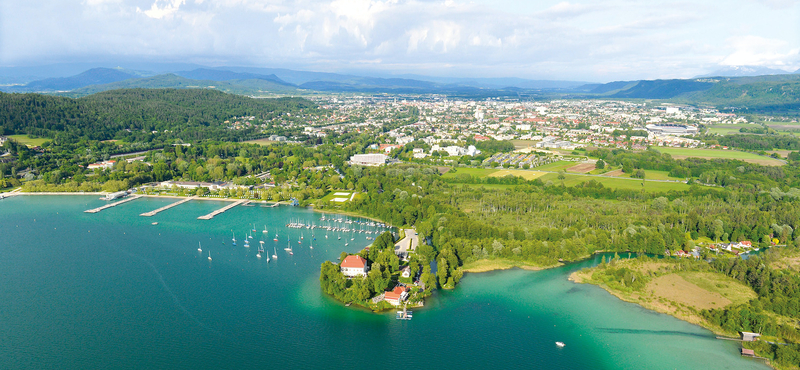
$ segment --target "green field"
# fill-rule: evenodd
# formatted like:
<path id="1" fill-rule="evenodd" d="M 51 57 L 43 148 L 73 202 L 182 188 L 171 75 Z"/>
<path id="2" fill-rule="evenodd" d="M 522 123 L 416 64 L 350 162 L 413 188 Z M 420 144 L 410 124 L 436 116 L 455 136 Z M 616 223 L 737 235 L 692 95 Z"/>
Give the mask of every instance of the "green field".
<path id="1" fill-rule="evenodd" d="M 30 138 L 26 135 L 10 135 L 6 136 L 20 143 L 30 146 L 41 146 L 44 142 L 52 140 L 45 138 Z"/>
<path id="2" fill-rule="evenodd" d="M 565 161 L 560 161 L 552 163 L 532 168 L 532 170 L 541 171 L 552 171 L 556 172 L 576 165 L 579 162 Z"/>
<path id="3" fill-rule="evenodd" d="M 775 159 L 755 154 L 733 150 L 709 149 L 681 148 L 675 148 L 659 147 L 655 148 L 662 153 L 669 153 L 673 158 L 680 159 L 690 157 L 710 159 L 734 159 L 752 163 L 770 166 L 780 166 L 784 164 L 783 162 Z"/>
<path id="4" fill-rule="evenodd" d="M 488 176 L 493 173 L 499 171 L 496 169 L 474 168 L 460 167 L 454 168 L 445 173 L 442 177 L 447 178 L 452 178 L 458 175 L 463 174 L 468 174 L 475 177 L 482 178 Z"/>
<path id="5" fill-rule="evenodd" d="M 744 124 L 726 125 L 722 125 L 717 125 L 709 126 L 708 132 L 712 134 L 726 135 L 734 133 L 739 133 L 739 128 L 746 128 L 759 127 L 751 124 Z"/>
<path id="6" fill-rule="evenodd" d="M 331 201 L 335 198 L 348 198 L 348 202 L 353 191 L 341 190 L 337 190 L 339 191 L 331 191 L 331 192 L 320 199 L 320 202 L 326 202 Z M 347 193 L 347 195 L 334 195 L 337 193 Z M 347 203 L 345 202 L 333 202 L 339 204 L 343 203 Z"/>
<path id="7" fill-rule="evenodd" d="M 602 183 L 606 187 L 616 189 L 641 190 L 642 189 L 649 192 L 664 192 L 672 190 L 681 191 L 689 189 L 689 185 L 681 182 L 663 182 L 645 181 L 644 187 L 642 187 L 642 181 L 638 179 L 631 179 L 615 177 L 607 177 L 565 174 L 564 186 L 574 186 L 580 183 L 592 180 Z M 544 182 L 551 181 L 555 184 L 560 185 L 562 181 L 558 179 L 558 174 L 551 173 L 539 178 Z"/>

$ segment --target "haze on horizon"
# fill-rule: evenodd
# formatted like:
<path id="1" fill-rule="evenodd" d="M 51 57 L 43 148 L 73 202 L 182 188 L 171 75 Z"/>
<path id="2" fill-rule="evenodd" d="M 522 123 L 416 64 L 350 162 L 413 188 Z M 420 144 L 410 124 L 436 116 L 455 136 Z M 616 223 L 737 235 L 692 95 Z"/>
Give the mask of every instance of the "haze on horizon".
<path id="1" fill-rule="evenodd" d="M 791 71 L 800 70 L 800 0 L 657 1 L 573 1 L 455 0 L 435 1 L 413 0 L 292 0 L 36 0 L 27 2 L 4 1 L 0 6 L 0 66 L 27 66 L 63 63 L 114 61 L 136 61 L 193 63 L 210 66 L 245 66 L 286 68 L 345 73 L 395 75 L 411 73 L 434 76 L 467 77 L 515 77 L 535 79 L 596 81 L 692 77 L 728 66 L 759 66 Z"/>

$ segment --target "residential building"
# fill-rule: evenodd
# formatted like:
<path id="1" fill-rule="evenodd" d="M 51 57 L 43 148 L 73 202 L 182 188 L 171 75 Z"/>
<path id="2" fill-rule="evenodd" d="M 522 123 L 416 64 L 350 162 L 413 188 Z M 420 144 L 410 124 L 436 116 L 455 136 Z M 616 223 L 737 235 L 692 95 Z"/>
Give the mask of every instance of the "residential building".
<path id="1" fill-rule="evenodd" d="M 368 270 L 367 261 L 358 255 L 349 255 L 341 262 L 340 267 L 342 273 L 347 277 L 366 276 Z"/>
<path id="2" fill-rule="evenodd" d="M 351 157 L 349 161 L 351 165 L 376 166 L 381 166 L 385 164 L 388 157 L 384 154 L 356 154 Z"/>
<path id="3" fill-rule="evenodd" d="M 395 306 L 398 306 L 408 298 L 408 292 L 406 287 L 397 286 L 391 291 L 386 291 L 384 294 L 384 300 L 389 303 Z"/>

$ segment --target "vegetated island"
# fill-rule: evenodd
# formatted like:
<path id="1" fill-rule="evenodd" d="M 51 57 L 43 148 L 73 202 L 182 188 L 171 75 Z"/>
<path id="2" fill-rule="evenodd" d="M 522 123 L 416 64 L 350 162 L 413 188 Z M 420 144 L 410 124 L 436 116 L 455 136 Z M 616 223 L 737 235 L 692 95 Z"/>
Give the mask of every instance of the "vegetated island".
<path id="1" fill-rule="evenodd" d="M 710 262 L 688 258 L 678 260 L 669 258 L 657 259 L 644 256 L 626 260 L 616 256 L 595 267 L 574 272 L 570 277 L 572 281 L 597 285 L 624 301 L 635 303 L 654 311 L 671 315 L 682 320 L 702 326 L 723 337 L 742 338 L 742 354 L 765 359 L 768 364 L 778 369 L 796 369 L 800 353 L 800 338 L 797 333 L 798 321 L 792 318 L 800 308 L 800 277 L 797 273 L 800 268 L 800 250 L 795 247 L 772 248 L 766 252 L 743 260 L 737 256 L 728 258 L 721 256 Z M 749 333 L 761 334 L 753 341 L 748 341 Z"/>

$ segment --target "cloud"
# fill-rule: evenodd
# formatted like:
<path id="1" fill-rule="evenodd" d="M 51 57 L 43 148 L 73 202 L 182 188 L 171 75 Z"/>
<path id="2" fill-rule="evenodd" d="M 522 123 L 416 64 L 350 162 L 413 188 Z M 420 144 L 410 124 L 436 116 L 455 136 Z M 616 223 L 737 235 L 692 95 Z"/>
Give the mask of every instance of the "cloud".
<path id="1" fill-rule="evenodd" d="M 734 51 L 725 57 L 719 64 L 727 66 L 760 66 L 796 69 L 800 53 L 800 49 L 797 45 L 793 48 L 784 40 L 766 38 L 752 35 L 748 35 L 743 37 L 730 38 L 727 40 L 731 47 Z"/>
<path id="2" fill-rule="evenodd" d="M 797 65 L 797 56 L 791 46 L 800 44 L 792 11 L 778 10 L 747 0 L 732 0 L 725 8 L 672 0 L 655 0 L 644 3 L 631 0 L 611 0 L 600 3 L 587 0 L 573 0 L 543 5 L 537 2 L 523 3 L 510 0 L 85 0 L 78 4 L 61 0 L 39 0 L 35 2 L 0 2 L 0 64 L 51 62 L 57 58 L 74 60 L 99 55 L 124 58 L 145 57 L 184 62 L 268 66 L 335 71 L 384 70 L 399 73 L 512 76 L 538 78 L 625 79 L 699 74 L 698 66 L 745 61 L 755 63 Z M 763 39 L 727 40 L 740 31 Z M 775 0 L 765 2 L 797 9 L 797 1 Z M 747 25 L 758 25 L 758 29 L 746 30 Z M 747 5 L 747 14 L 736 11 Z"/>
<path id="3" fill-rule="evenodd" d="M 136 11 L 144 14 L 151 18 L 157 19 L 161 19 L 167 17 L 171 17 L 174 13 L 178 11 L 181 5 L 185 4 L 185 0 L 155 0 L 152 5 L 151 8 L 145 11 L 141 11 L 137 6 Z M 162 3 L 161 7 L 158 3 Z M 97 1 L 99 0 L 92 0 Z"/>

